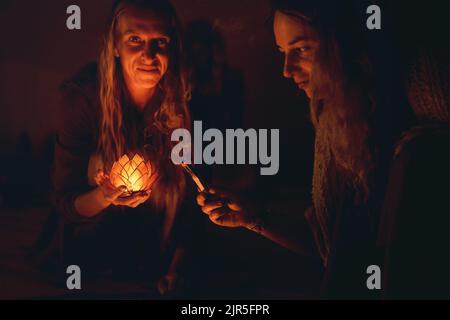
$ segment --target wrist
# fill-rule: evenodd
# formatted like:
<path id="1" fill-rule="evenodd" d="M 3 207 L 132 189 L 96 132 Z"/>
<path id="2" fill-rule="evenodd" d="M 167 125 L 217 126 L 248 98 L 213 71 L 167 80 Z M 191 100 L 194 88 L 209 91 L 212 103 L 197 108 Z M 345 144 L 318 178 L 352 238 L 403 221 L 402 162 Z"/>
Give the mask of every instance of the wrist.
<path id="1" fill-rule="evenodd" d="M 94 190 L 95 197 L 97 200 L 97 204 L 98 202 L 100 206 L 105 208 L 110 206 L 112 203 L 112 201 L 108 200 L 100 186 L 99 186 L 95 189 Z"/>
<path id="2" fill-rule="evenodd" d="M 268 215 L 269 215 L 269 211 L 267 210 L 263 210 L 259 212 L 252 215 L 247 220 L 244 226 L 247 229 L 256 232 L 261 233 L 266 228 Z"/>

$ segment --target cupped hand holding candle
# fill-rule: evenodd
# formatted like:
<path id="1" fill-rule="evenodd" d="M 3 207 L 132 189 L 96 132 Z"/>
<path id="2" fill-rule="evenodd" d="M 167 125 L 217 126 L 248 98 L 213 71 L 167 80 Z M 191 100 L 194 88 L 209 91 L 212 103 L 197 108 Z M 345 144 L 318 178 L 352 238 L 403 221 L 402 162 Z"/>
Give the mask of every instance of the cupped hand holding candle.
<path id="1" fill-rule="evenodd" d="M 158 178 L 158 174 L 152 171 L 150 162 L 145 162 L 141 156 L 136 155 L 130 160 L 126 155 L 114 164 L 109 175 L 105 174 L 102 170 L 98 171 L 95 181 L 101 190 L 104 198 L 109 203 L 116 206 L 126 206 L 134 208 L 140 205 L 148 200 L 150 196 L 152 186 Z"/>
<path id="2" fill-rule="evenodd" d="M 157 175 L 152 172 L 152 164 L 148 161 L 146 162 L 139 154 L 135 154 L 131 160 L 127 155 L 123 155 L 118 161 L 113 164 L 110 175 L 110 180 L 113 186 L 117 188 L 124 186 L 128 195 L 131 195 L 135 193 L 148 191 L 156 179 Z"/>

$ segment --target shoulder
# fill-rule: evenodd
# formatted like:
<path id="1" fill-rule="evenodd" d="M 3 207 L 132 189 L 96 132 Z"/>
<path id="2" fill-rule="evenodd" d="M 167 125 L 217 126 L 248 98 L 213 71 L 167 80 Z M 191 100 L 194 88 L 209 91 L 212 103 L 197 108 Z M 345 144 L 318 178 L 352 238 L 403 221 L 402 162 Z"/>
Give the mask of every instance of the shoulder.
<path id="1" fill-rule="evenodd" d="M 97 67 L 96 63 L 91 63 L 81 68 L 75 75 L 74 75 L 63 82 L 60 87 L 61 100 L 59 113 L 60 113 L 60 124 L 66 131 L 69 128 L 95 128 L 99 113 L 98 87 L 97 72 Z"/>
<path id="2" fill-rule="evenodd" d="M 417 154 L 429 154 L 429 155 L 441 152 L 448 152 L 450 141 L 450 125 L 423 125 L 414 127 L 403 133 L 401 138 L 395 147 L 394 159 L 407 155 L 413 156 Z"/>
<path id="3" fill-rule="evenodd" d="M 98 89 L 98 79 L 97 64 L 94 62 L 86 65 L 79 69 L 74 75 L 67 79 L 61 84 L 60 89 L 63 95 L 82 95 L 88 98 L 93 98 L 97 95 Z"/>
<path id="4" fill-rule="evenodd" d="M 391 179 L 397 183 L 403 183 L 407 188 L 416 190 L 422 188 L 422 192 L 428 192 L 436 189 L 432 187 L 440 184 L 445 185 L 445 190 L 448 190 L 447 182 L 450 174 L 448 163 L 450 162 L 450 130 L 448 125 L 443 126 L 429 127 L 416 127 L 406 132 L 397 146 L 394 158 L 391 164 Z"/>

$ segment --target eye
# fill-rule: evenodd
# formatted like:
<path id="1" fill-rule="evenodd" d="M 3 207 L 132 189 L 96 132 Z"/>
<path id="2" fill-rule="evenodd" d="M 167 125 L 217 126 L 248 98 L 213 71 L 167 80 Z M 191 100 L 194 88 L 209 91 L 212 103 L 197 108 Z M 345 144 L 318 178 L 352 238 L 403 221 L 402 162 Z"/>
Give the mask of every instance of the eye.
<path id="1" fill-rule="evenodd" d="M 298 52 L 302 53 L 306 53 L 310 51 L 312 49 L 309 47 L 299 47 L 301 48 L 297 48 Z"/>
<path id="2" fill-rule="evenodd" d="M 169 42 L 169 40 L 164 38 L 161 38 L 156 41 L 157 46 L 161 48 L 166 48 L 168 46 Z"/>
<path id="3" fill-rule="evenodd" d="M 142 43 L 142 39 L 137 36 L 131 36 L 128 41 L 134 44 L 140 44 Z"/>
<path id="4" fill-rule="evenodd" d="M 299 57 L 303 58 L 307 58 L 307 59 L 311 58 L 314 52 L 312 47 L 305 46 L 303 47 L 299 47 L 295 49 L 295 51 Z"/>

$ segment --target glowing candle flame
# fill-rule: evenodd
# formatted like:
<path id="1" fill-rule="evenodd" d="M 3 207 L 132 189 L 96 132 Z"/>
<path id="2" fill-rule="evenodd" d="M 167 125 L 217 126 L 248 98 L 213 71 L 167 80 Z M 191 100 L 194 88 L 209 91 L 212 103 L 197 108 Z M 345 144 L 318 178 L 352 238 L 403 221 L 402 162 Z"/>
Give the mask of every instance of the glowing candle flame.
<path id="1" fill-rule="evenodd" d="M 141 191 L 145 191 L 149 186 L 150 179 L 152 175 L 152 167 L 150 162 L 145 162 L 143 158 L 139 154 L 135 154 L 131 161 L 127 155 L 122 156 L 119 160 L 113 164 L 110 175 L 110 180 L 113 185 L 118 188 L 118 187 L 125 186 L 127 190 L 126 192 L 130 194 Z"/>

